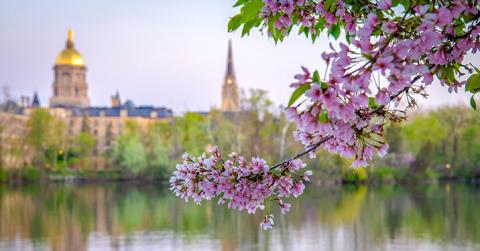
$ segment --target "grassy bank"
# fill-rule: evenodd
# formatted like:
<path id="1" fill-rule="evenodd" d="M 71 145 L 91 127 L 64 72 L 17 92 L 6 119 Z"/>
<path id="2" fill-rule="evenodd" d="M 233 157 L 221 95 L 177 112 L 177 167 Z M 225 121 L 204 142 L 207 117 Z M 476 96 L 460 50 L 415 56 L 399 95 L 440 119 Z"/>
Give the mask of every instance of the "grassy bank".
<path id="1" fill-rule="evenodd" d="M 154 174 L 150 173 L 146 174 L 134 175 L 130 172 L 122 170 L 112 169 L 114 170 L 70 170 L 66 169 L 62 170 L 44 170 L 33 167 L 25 167 L 18 169 L 9 169 L 11 170 L 0 169 L 0 183 L 27 183 L 50 182 L 117 182 L 130 181 L 137 182 L 135 181 L 148 182 L 162 182 L 168 179 L 164 174 Z"/>
<path id="2" fill-rule="evenodd" d="M 437 182 L 441 180 L 449 180 L 476 181 L 480 180 L 480 174 L 474 171 L 469 172 L 462 168 L 455 170 L 436 170 L 428 167 L 423 175 L 417 177 L 413 177 L 409 168 L 404 168 L 388 166 L 371 166 L 367 168 L 338 168 L 334 169 L 320 168 L 312 168 L 314 172 L 312 179 L 312 183 L 347 184 L 396 184 L 414 182 L 425 182 L 430 183 Z M 109 170 L 73 170 L 69 169 L 55 170 L 49 170 L 29 166 L 19 169 L 0 169 L 0 183 L 24 183 L 47 182 L 123 182 L 127 181 L 136 182 L 152 182 L 159 183 L 168 181 L 169 175 L 164 172 L 146 172 L 135 175 L 131 172 L 127 170 L 118 168 Z"/>

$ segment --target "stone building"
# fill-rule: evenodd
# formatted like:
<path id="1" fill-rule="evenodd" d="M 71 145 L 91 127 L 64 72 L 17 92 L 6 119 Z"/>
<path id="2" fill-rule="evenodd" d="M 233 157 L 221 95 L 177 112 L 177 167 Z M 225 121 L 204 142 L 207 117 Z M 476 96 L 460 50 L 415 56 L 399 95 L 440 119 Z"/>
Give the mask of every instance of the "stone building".
<path id="1" fill-rule="evenodd" d="M 0 117 L 0 159 L 3 166 L 10 168 L 18 168 L 29 162 L 33 156 L 29 151 L 28 145 L 24 136 L 27 132 L 25 127 L 29 118 L 21 113 L 21 109 L 14 101 L 7 101 L 1 106 Z"/>
<path id="2" fill-rule="evenodd" d="M 224 82 L 222 88 L 222 92 L 221 111 L 226 112 L 237 112 L 240 110 L 239 93 L 234 70 L 233 63 L 233 59 L 232 44 L 230 40 L 228 46 L 227 66 L 226 73 L 224 78 Z"/>
<path id="3" fill-rule="evenodd" d="M 116 138 L 121 135 L 127 121 L 135 121 L 141 128 L 145 128 L 150 124 L 162 120 L 169 120 L 174 117 L 172 110 L 164 107 L 146 106 L 138 106 L 129 100 L 123 103 L 118 92 L 111 97 L 111 105 L 103 107 L 90 106 L 86 77 L 87 67 L 80 53 L 75 49 L 73 41 L 73 31 L 69 30 L 65 49 L 60 52 L 55 61 L 53 69 L 54 73 L 54 80 L 52 84 L 52 94 L 48 110 L 53 116 L 63 121 L 66 129 L 65 133 L 69 136 L 76 135 L 86 130 L 95 137 L 96 143 L 94 150 L 94 167 L 102 168 L 104 163 L 103 153 L 113 148 Z M 11 147 L 20 145 L 27 147 L 26 142 L 16 142 L 26 134 L 29 115 L 40 106 L 40 101 L 36 92 L 31 101 L 29 97 L 23 96 L 19 105 L 12 101 L 5 102 L 0 113 L 1 130 L 0 139 L 0 158 L 7 167 L 14 168 L 28 163 L 31 159 L 31 155 L 18 156 L 13 153 L 18 152 Z"/>
<path id="4" fill-rule="evenodd" d="M 96 143 L 94 150 L 94 168 L 100 168 L 106 167 L 104 153 L 113 148 L 117 138 L 122 134 L 127 121 L 134 121 L 142 128 L 147 128 L 150 124 L 163 120 L 167 121 L 173 118 L 172 110 L 164 107 L 146 106 L 138 106 L 129 100 L 122 102 L 119 92 L 111 96 L 110 106 L 91 106 L 88 94 L 87 67 L 83 58 L 74 45 L 74 32 L 69 29 L 65 48 L 58 54 L 53 67 L 54 73 L 52 87 L 52 94 L 47 108 L 50 114 L 64 122 L 65 128 L 65 137 L 71 137 L 86 131 L 95 137 Z M 36 92 L 32 98 L 22 95 L 20 104 L 10 101 L 4 102 L 0 107 L 0 158 L 7 167 L 16 168 L 29 163 L 34 155 L 28 147 L 27 142 L 23 142 L 28 131 L 27 125 L 31 112 L 42 106 Z M 229 40 L 228 48 L 227 67 L 222 88 L 221 112 L 230 119 L 240 110 L 239 97 L 239 92 L 233 65 L 232 44 Z M 205 115 L 209 112 L 199 112 Z"/>

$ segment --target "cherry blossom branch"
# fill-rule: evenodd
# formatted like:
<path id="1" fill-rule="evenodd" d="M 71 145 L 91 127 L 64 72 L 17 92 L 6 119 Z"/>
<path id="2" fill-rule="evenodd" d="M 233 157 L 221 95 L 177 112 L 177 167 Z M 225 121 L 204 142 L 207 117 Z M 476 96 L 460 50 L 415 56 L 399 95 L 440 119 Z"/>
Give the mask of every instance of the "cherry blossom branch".
<path id="1" fill-rule="evenodd" d="M 320 145 L 333 138 L 333 136 L 331 135 L 323 138 L 316 143 L 307 147 L 304 151 L 288 159 L 278 163 L 271 167 L 270 170 L 273 170 L 279 167 L 287 166 L 292 161 L 300 158 L 312 151 L 315 151 Z"/>
<path id="2" fill-rule="evenodd" d="M 317 142 L 311 145 L 307 146 L 305 150 L 302 152 L 288 159 L 278 163 L 271 167 L 270 166 L 270 170 L 273 170 L 279 167 L 286 166 L 292 161 L 296 159 L 298 159 L 315 150 L 321 145 L 327 141 L 333 138 L 333 137 L 334 136 L 331 135 L 324 137 Z M 394 95 L 390 96 L 391 101 L 392 100 L 396 98 L 402 94 L 410 89 L 410 86 L 408 86 L 401 90 L 401 91 Z M 377 113 L 384 108 L 385 108 L 385 105 L 382 105 L 371 111 L 368 115 L 372 115 L 376 113 Z M 416 76 L 411 82 L 412 84 L 419 80 L 421 76 Z"/>
<path id="3" fill-rule="evenodd" d="M 282 199 L 301 194 L 312 172 L 304 169 L 305 165 L 300 158 L 313 153 L 321 147 L 330 152 L 353 160 L 352 167 L 367 166 L 376 153 L 380 156 L 386 154 L 388 147 L 384 139 L 384 130 L 388 122 L 397 122 L 405 119 L 403 114 L 416 105 L 414 94 L 427 96 L 425 87 L 437 79 L 451 91 L 463 85 L 474 95 L 480 91 L 480 71 L 475 66 L 469 67 L 462 63 L 467 53 L 480 51 L 479 0 L 420 1 L 366 0 L 351 1 L 307 0 L 262 0 L 262 5 L 257 5 L 258 0 L 237 1 L 236 6 L 242 6 L 239 14 L 230 19 L 229 31 L 236 30 L 243 25 L 242 34 L 246 34 L 254 27 L 266 29 L 275 42 L 282 41 L 290 32 L 293 26 L 299 26 L 301 32 L 314 41 L 325 31 L 337 40 L 342 30 L 346 33 L 348 44 L 339 43 L 339 52 L 330 45 L 331 51 L 322 53 L 322 58 L 326 63 L 325 82 L 321 81 L 317 70 L 312 74 L 303 66 L 303 73 L 295 76 L 297 82 L 290 85 L 295 89 L 289 102 L 287 117 L 298 125 L 293 137 L 304 145 L 304 150 L 290 158 L 269 167 L 266 161 L 260 158 L 247 159 L 234 153 L 223 159 L 217 147 L 212 148 L 208 157 L 204 154 L 194 159 L 185 154 L 183 163 L 178 165 L 170 181 L 171 188 L 177 196 L 186 200 L 192 199 L 196 202 L 218 198 L 219 204 L 227 203 L 229 208 L 255 213 L 257 209 L 266 211 L 261 226 L 264 230 L 273 226 L 273 216 L 266 205 L 269 201 L 277 203 L 284 214 L 291 206 Z M 456 77 L 472 73 L 473 69 L 478 71 L 466 81 L 461 81 Z M 390 104 L 406 99 L 407 105 L 398 108 Z M 303 94 L 306 98 L 296 106 L 292 106 Z M 380 82 L 381 75 L 388 81 L 384 86 Z"/>

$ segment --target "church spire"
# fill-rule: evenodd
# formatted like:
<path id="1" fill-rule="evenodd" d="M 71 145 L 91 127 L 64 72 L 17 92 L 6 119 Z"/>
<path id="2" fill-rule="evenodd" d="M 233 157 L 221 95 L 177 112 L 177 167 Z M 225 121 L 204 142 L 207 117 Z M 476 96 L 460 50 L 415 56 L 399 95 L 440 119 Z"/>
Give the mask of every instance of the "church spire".
<path id="1" fill-rule="evenodd" d="M 231 39 L 230 41 L 229 39 L 228 47 L 228 51 L 227 66 L 227 70 L 226 75 L 228 76 L 232 76 L 234 75 L 233 60 L 232 43 Z"/>
<path id="2" fill-rule="evenodd" d="M 41 106 L 40 101 L 38 96 L 37 91 L 34 91 L 33 100 L 31 106 L 35 108 L 39 107 Z"/>
<path id="3" fill-rule="evenodd" d="M 225 112 L 235 112 L 239 111 L 239 93 L 233 66 L 233 60 L 232 43 L 230 39 L 228 45 L 227 67 L 226 74 L 225 73 L 224 83 L 222 87 L 222 99 L 221 110 Z"/>

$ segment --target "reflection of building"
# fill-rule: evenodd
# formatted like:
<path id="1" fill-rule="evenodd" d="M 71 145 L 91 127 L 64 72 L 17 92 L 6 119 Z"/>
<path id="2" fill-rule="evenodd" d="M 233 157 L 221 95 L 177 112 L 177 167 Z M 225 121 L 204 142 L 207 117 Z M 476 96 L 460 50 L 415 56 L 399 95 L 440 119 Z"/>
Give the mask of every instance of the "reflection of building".
<path id="1" fill-rule="evenodd" d="M 222 97 L 221 110 L 225 112 L 238 112 L 240 107 L 239 102 L 239 93 L 234 70 L 233 65 L 233 55 L 231 41 L 229 41 L 228 52 L 227 64 L 227 68 L 224 80 L 224 83 L 222 87 Z"/>
<path id="2" fill-rule="evenodd" d="M 50 99 L 50 105 L 48 109 L 52 115 L 62 120 L 66 126 L 66 133 L 70 136 L 87 131 L 95 137 L 97 143 L 94 150 L 96 156 L 112 148 L 116 139 L 122 132 L 126 121 L 134 121 L 144 128 L 155 121 L 171 119 L 173 115 L 173 111 L 164 107 L 144 106 L 136 106 L 133 102 L 128 100 L 122 104 L 118 92 L 111 98 L 111 107 L 93 107 L 89 106 L 88 89 L 86 78 L 86 66 L 79 52 L 74 48 L 73 39 L 73 31 L 69 30 L 65 49 L 61 51 L 56 59 L 54 67 L 53 95 Z M 0 118 L 2 129 L 0 146 L 17 144 L 18 139 L 25 135 L 26 121 L 28 121 L 28 115 L 36 108 L 41 106 L 36 91 L 32 99 L 22 96 L 20 106 L 11 100 L 3 105 Z M 1 159 L 6 160 L 7 156 L 3 154 L 5 150 L 14 151 L 7 147 L 0 147 Z M 20 163 L 29 161 L 21 160 Z"/>

